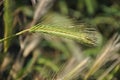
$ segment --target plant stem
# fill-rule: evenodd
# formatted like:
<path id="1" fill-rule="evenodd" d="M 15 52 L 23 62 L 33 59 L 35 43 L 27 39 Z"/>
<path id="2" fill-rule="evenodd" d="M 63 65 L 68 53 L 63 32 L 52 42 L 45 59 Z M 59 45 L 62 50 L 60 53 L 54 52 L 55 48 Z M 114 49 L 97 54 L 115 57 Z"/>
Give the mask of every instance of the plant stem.
<path id="1" fill-rule="evenodd" d="M 24 33 L 29 31 L 29 29 L 28 29 L 21 31 L 11 36 L 5 37 L 7 38 L 0 39 L 0 43 L 2 43 L 4 41 L 12 38 L 20 35 Z"/>

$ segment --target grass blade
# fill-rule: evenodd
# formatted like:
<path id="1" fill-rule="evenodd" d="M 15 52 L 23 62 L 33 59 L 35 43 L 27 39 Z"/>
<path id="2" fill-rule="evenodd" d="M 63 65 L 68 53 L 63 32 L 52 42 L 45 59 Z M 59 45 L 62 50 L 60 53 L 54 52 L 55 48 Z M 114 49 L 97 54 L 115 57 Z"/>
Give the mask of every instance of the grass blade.
<path id="1" fill-rule="evenodd" d="M 4 36 L 5 38 L 12 35 L 12 31 L 13 27 L 12 29 L 13 25 L 13 16 L 12 12 L 13 14 L 13 9 L 14 1 L 6 0 L 4 0 L 4 25 L 5 23 L 4 32 Z M 4 40 L 4 51 L 5 53 L 8 49 L 10 44 L 10 40 L 6 40 L 5 42 Z"/>

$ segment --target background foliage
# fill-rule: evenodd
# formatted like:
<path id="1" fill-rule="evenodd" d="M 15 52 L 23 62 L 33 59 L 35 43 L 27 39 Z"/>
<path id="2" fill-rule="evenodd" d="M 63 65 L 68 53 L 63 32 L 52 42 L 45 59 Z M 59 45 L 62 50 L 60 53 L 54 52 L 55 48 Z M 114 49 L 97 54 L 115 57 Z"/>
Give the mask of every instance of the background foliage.
<path id="1" fill-rule="evenodd" d="M 120 78 L 120 33 L 120 0 L 1 0 L 0 3 L 0 61 L 0 80 L 75 80 L 119 80 Z M 7 36 L 9 39 L 5 40 Z"/>

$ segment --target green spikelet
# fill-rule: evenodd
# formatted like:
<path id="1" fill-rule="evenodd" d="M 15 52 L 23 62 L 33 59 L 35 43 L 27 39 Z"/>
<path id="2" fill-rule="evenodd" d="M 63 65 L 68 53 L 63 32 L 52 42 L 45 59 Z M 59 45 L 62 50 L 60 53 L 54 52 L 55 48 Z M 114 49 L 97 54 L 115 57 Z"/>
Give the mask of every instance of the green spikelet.
<path id="1" fill-rule="evenodd" d="M 62 27 L 64 26 L 60 26 L 48 25 L 39 24 L 34 26 L 30 29 L 30 32 L 39 32 L 51 34 L 58 36 L 65 37 L 76 40 L 84 44 L 86 44 L 96 46 L 99 42 L 99 37 L 101 37 L 97 35 L 99 35 L 95 29 L 93 28 L 85 28 L 85 26 L 81 25 L 76 27 L 72 26 L 66 27 L 67 26 Z"/>

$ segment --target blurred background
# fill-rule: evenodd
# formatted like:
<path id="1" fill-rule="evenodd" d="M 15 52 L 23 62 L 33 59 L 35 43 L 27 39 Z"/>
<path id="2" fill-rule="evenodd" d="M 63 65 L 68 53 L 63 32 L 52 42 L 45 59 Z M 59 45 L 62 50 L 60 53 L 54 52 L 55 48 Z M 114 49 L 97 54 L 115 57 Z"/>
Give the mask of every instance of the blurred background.
<path id="1" fill-rule="evenodd" d="M 0 39 L 10 36 L 12 36 L 16 33 L 26 29 L 28 29 L 39 23 L 43 24 L 58 25 L 62 27 L 69 27 L 73 26 L 75 29 L 77 25 L 78 26 L 82 26 L 83 29 L 78 30 L 78 32 L 83 30 L 84 34 L 87 29 L 93 28 L 97 33 L 93 33 L 91 32 L 87 34 L 89 40 L 93 39 L 94 37 L 98 38 L 92 43 L 96 42 L 95 46 L 66 38 L 42 33 L 30 33 L 28 32 L 0 43 L 0 80 L 120 80 L 120 0 L 0 0 Z M 89 35 L 92 34 L 92 36 Z"/>

